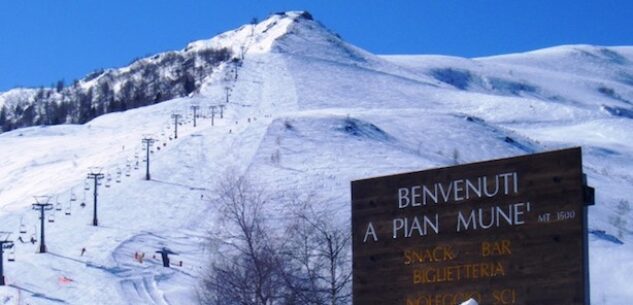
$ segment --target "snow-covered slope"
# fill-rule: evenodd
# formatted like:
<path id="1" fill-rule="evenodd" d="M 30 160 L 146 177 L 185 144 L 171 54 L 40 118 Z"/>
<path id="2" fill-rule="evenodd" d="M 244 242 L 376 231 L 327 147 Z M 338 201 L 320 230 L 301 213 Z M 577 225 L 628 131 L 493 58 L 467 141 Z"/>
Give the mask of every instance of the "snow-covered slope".
<path id="1" fill-rule="evenodd" d="M 62 204 L 53 223 L 46 223 L 49 254 L 36 254 L 37 244 L 16 242 L 16 262 L 4 262 L 8 286 L 0 290 L 4 304 L 195 304 L 195 287 L 211 250 L 204 246 L 208 232 L 221 229 L 213 220 L 216 212 L 208 200 L 227 171 L 251 176 L 276 192 L 297 191 L 318 194 L 341 225 L 349 224 L 349 180 L 575 146 L 583 146 L 584 171 L 597 191 L 596 206 L 589 208 L 591 292 L 593 304 L 632 304 L 633 296 L 630 280 L 633 273 L 633 232 L 626 222 L 633 214 L 621 202 L 632 202 L 633 174 L 633 47 L 562 46 L 528 53 L 473 59 L 425 55 L 378 56 L 348 44 L 304 13 L 290 12 L 222 34 L 210 40 L 191 43 L 185 50 L 212 47 L 228 48 L 241 56 L 240 64 L 223 64 L 201 84 L 199 94 L 133 110 L 103 115 L 86 124 L 23 128 L 0 135 L 0 230 L 12 232 L 15 240 L 22 220 L 29 239 L 38 220 L 32 208 L 33 196 L 47 194 Z M 92 189 L 84 192 L 84 180 L 91 166 L 98 166 L 113 179 L 99 188 L 99 227 L 92 227 Z M 152 180 L 145 181 L 141 138 L 148 133 L 159 139 L 151 156 Z M 184 266 L 165 269 L 150 255 L 164 245 L 178 253 L 174 259 Z M 177 139 L 168 139 L 174 132 L 170 116 L 174 111 L 185 115 Z M 211 127 L 209 105 L 225 104 L 222 120 L 217 114 Z M 190 105 L 199 104 L 204 115 L 193 128 Z M 135 252 L 147 252 L 143 264 L 133 259 Z M 87 207 L 79 207 L 85 193 Z M 63 213 L 71 202 L 71 216 Z M 230 90 L 229 103 L 225 102 L 227 86 Z M 70 202 L 71 193 L 79 200 Z"/>

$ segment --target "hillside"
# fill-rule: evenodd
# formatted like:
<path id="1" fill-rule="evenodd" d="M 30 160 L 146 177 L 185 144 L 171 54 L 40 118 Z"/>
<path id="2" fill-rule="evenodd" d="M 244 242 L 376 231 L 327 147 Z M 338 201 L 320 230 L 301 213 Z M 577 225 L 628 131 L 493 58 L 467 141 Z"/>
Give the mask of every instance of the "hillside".
<path id="1" fill-rule="evenodd" d="M 226 229 L 217 221 L 216 187 L 230 173 L 250 177 L 275 195 L 293 192 L 318 195 L 332 221 L 349 231 L 351 180 L 582 145 L 584 168 L 590 186 L 596 187 L 596 205 L 589 209 L 591 293 L 592 304 L 624 305 L 632 303 L 633 241 L 631 194 L 633 187 L 633 60 L 633 47 L 607 47 L 583 45 L 560 46 L 531 52 L 472 59 L 433 55 L 376 55 L 349 44 L 303 12 L 277 13 L 257 24 L 247 25 L 213 38 L 191 43 L 178 54 L 198 54 L 204 50 L 225 50 L 232 55 L 202 67 L 195 79 L 195 90 L 173 93 L 168 99 L 129 110 L 101 115 L 83 124 L 20 128 L 0 134 L 0 228 L 17 240 L 21 221 L 27 229 L 26 240 L 36 231 L 37 215 L 31 208 L 33 196 L 48 195 L 62 206 L 46 229 L 49 254 L 36 254 L 37 244 L 16 242 L 15 262 L 4 262 L 8 286 L 0 289 L 0 304 L 196 304 L 196 289 L 211 257 L 219 250 L 207 247 L 209 234 Z M 92 188 L 84 189 L 85 177 L 93 165 L 112 178 L 109 188 L 99 187 L 99 227 L 92 227 Z M 129 75 L 136 65 L 152 61 L 153 57 L 78 83 L 82 89 L 102 81 L 111 88 L 119 88 L 118 76 Z M 178 253 L 176 261 L 183 261 L 183 267 L 164 269 L 158 260 L 149 257 L 164 245 Z M 158 139 L 151 155 L 151 181 L 145 181 L 141 140 L 146 134 Z M 10 96 L 34 94 L 19 88 L 0 95 L 0 105 L 19 104 Z M 161 63 L 166 54 L 158 55 L 155 63 L 160 75 L 182 65 Z M 183 115 L 177 139 L 173 138 L 172 113 Z M 199 105 L 202 116 L 193 128 L 191 105 Z M 281 224 L 285 220 L 274 204 L 268 212 Z M 223 119 L 216 110 L 213 127 L 209 108 L 224 105 Z M 138 250 L 149 254 L 143 265 L 132 258 Z M 69 203 L 72 215 L 63 214 Z M 78 206 L 86 195 L 86 208 Z M 69 201 L 73 193 L 78 201 Z"/>

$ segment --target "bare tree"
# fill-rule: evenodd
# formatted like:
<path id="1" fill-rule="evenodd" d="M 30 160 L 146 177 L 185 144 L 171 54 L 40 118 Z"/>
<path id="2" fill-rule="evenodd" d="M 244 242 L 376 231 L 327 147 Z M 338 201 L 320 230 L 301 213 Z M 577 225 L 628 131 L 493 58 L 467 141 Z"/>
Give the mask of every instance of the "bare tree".
<path id="1" fill-rule="evenodd" d="M 323 206 L 310 195 L 307 200 L 297 195 L 285 196 L 278 200 L 287 212 L 282 214 L 283 221 L 279 221 L 272 213 L 267 213 L 273 208 L 268 206 L 271 196 L 250 183 L 244 177 L 230 178 L 224 179 L 217 189 L 218 195 L 217 203 L 223 228 L 221 233 L 214 234 L 213 243 L 217 253 L 203 281 L 200 300 L 202 304 L 225 305 L 342 305 L 350 304 L 351 296 L 351 286 L 350 235 L 347 229 L 342 228 L 334 223 L 328 213 L 317 208 Z"/>
<path id="2" fill-rule="evenodd" d="M 295 298 L 301 301 L 300 304 L 326 305 L 336 305 L 349 304 L 351 287 L 350 234 L 341 227 L 336 225 L 327 212 L 318 210 L 314 207 L 320 203 L 311 197 L 310 199 L 301 201 L 294 200 L 293 207 L 289 209 L 293 212 L 292 222 L 287 229 L 288 242 L 283 253 L 286 257 L 285 262 L 291 266 L 292 273 L 285 272 L 285 277 L 289 290 L 295 294 Z"/>
<path id="3" fill-rule="evenodd" d="M 217 202 L 225 228 L 225 232 L 219 234 L 216 239 L 221 250 L 218 258 L 212 263 L 208 276 L 204 279 L 201 296 L 202 303 L 206 304 L 229 305 L 276 305 L 283 294 L 283 281 L 278 271 L 279 258 L 272 239 L 269 235 L 270 230 L 266 223 L 265 207 L 267 200 L 264 193 L 253 186 L 244 177 L 230 178 L 223 181 L 218 188 L 219 198 Z"/>

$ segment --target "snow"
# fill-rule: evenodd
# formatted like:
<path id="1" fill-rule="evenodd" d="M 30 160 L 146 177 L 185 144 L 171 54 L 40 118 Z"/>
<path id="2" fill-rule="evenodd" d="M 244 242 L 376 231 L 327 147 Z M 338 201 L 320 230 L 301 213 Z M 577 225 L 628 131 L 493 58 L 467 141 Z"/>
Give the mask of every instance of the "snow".
<path id="1" fill-rule="evenodd" d="M 222 34 L 210 40 L 191 43 L 185 50 L 224 47 L 245 51 L 236 79 L 227 63 L 207 78 L 198 95 L 100 117 L 84 125 L 67 125 L 18 129 L 0 135 L 0 230 L 11 231 L 14 240 L 22 217 L 30 237 L 38 220 L 32 208 L 33 196 L 47 194 L 67 206 L 72 190 L 80 200 L 72 203 L 72 215 L 56 212 L 54 223 L 46 223 L 48 254 L 36 254 L 37 245 L 16 243 L 16 262 L 5 262 L 5 273 L 9 286 L 0 288 L 0 299 L 5 304 L 194 304 L 197 284 L 213 249 L 206 248 L 208 233 L 219 229 L 212 201 L 214 187 L 229 172 L 247 175 L 266 185 L 271 192 L 296 191 L 319 194 L 334 220 L 349 226 L 349 180 L 525 154 L 573 146 L 582 146 L 584 165 L 590 184 L 596 188 L 596 205 L 589 208 L 589 230 L 605 232 L 589 235 L 592 304 L 630 304 L 633 297 L 630 281 L 633 270 L 633 229 L 614 227 L 612 217 L 630 218 L 630 211 L 623 215 L 616 207 L 621 200 L 629 200 L 633 182 L 633 120 L 604 110 L 604 106 L 632 109 L 633 91 L 624 76 L 633 74 L 633 48 L 627 47 L 565 46 L 520 54 L 472 59 L 430 55 L 377 56 L 348 44 L 314 21 L 302 18 L 300 12 L 290 12 Z M 92 227 L 92 189 L 86 193 L 88 206 L 78 207 L 84 195 L 84 179 L 92 166 L 102 167 L 102 172 L 112 175 L 111 188 L 99 187 L 99 227 Z M 145 181 L 141 138 L 149 133 L 167 145 L 151 154 L 151 181 Z M 232 89 L 221 120 L 217 108 L 214 127 L 209 118 L 199 118 L 197 128 L 192 127 L 190 104 L 198 103 L 204 116 L 209 115 L 209 106 L 224 103 L 226 86 Z M 151 254 L 164 246 L 177 253 L 172 260 L 184 262 L 182 267 L 165 268 Z M 178 127 L 178 139 L 167 139 L 173 132 L 171 113 L 183 113 L 183 125 Z M 126 163 L 134 163 L 138 154 L 141 166 L 125 176 Z M 599 92 L 600 86 L 612 88 L 619 98 Z M 146 253 L 142 264 L 132 258 L 137 251 Z M 115 183 L 117 167 L 123 171 L 121 183 Z"/>
<path id="2" fill-rule="evenodd" d="M 471 299 L 467 300 L 467 301 L 462 303 L 461 305 L 478 305 L 478 304 L 475 300 Z"/>

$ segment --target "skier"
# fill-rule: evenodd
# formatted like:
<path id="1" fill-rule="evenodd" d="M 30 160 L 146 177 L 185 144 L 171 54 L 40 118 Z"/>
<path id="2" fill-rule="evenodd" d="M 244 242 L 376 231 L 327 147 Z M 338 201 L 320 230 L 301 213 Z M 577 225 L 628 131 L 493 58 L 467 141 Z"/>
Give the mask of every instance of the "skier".
<path id="1" fill-rule="evenodd" d="M 34 244 L 36 243 L 36 241 L 34 237 L 32 236 L 30 240 L 31 243 Z"/>
<path id="2" fill-rule="evenodd" d="M 18 241 L 22 242 L 20 243 L 25 243 L 25 242 L 22 237 L 23 236 L 19 236 L 18 239 Z"/>
<path id="3" fill-rule="evenodd" d="M 86 250 L 86 249 L 84 246 L 81 250 L 81 256 L 83 256 L 85 254 Z"/>

